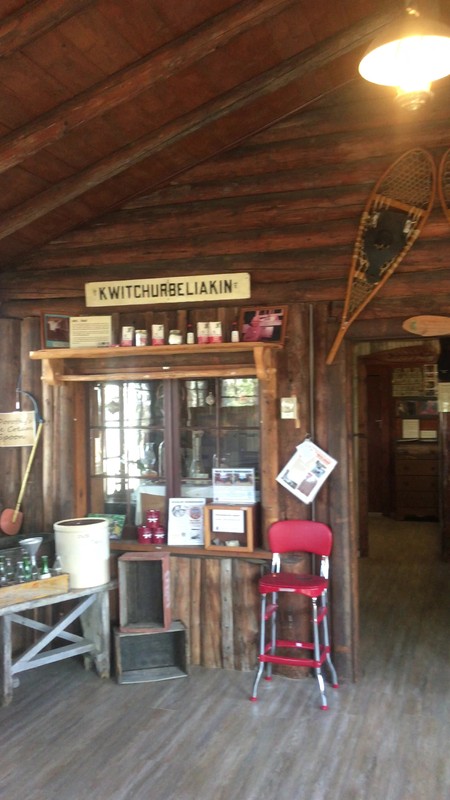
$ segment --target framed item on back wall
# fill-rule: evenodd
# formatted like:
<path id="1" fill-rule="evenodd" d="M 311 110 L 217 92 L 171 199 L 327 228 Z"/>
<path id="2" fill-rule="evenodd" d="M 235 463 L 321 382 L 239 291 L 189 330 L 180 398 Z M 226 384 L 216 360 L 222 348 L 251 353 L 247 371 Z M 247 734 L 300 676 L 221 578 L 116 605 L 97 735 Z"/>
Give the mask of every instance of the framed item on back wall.
<path id="1" fill-rule="evenodd" d="M 43 349 L 60 348 L 68 348 L 70 340 L 70 316 L 56 313 L 47 313 L 43 312 L 41 316 L 41 340 Z"/>
<path id="2" fill-rule="evenodd" d="M 272 342 L 283 343 L 285 338 L 288 306 L 273 306 L 269 307 L 241 308 L 240 315 L 239 328 L 242 342 Z"/>

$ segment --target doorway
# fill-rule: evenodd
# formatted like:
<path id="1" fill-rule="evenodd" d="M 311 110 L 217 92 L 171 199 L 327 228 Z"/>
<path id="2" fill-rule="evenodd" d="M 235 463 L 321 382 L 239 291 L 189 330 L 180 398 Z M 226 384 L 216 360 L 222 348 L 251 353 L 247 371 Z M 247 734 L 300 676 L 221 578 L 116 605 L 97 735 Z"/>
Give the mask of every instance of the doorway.
<path id="1" fill-rule="evenodd" d="M 367 345 L 361 345 L 362 355 L 355 347 L 357 380 L 357 432 L 356 441 L 358 470 L 359 554 L 364 557 L 369 556 L 369 513 L 395 519 L 439 519 L 439 418 L 437 408 L 437 361 L 439 353 L 439 343 L 433 339 L 420 344 L 390 341 L 371 344 L 371 352 L 367 354 Z M 434 385 L 429 376 L 434 375 Z"/>

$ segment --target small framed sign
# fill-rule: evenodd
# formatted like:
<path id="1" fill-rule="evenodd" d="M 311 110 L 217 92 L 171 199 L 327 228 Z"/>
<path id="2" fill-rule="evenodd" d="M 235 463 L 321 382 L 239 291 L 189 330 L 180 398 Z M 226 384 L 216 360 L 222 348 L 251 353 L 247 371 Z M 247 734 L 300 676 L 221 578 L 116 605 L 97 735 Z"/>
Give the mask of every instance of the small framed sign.
<path id="1" fill-rule="evenodd" d="M 68 348 L 70 343 L 70 316 L 56 313 L 48 313 L 44 312 L 41 316 L 41 340 L 43 349 L 60 348 Z"/>
<path id="2" fill-rule="evenodd" d="M 85 317 L 70 317 L 70 348 L 92 348 L 110 346 L 112 343 L 112 316 L 87 316 Z"/>
<path id="3" fill-rule="evenodd" d="M 287 314 L 288 310 L 287 306 L 278 306 L 274 307 L 264 307 L 242 308 L 240 314 L 240 322 L 239 327 L 242 342 L 274 342 L 283 343 L 286 331 Z"/>

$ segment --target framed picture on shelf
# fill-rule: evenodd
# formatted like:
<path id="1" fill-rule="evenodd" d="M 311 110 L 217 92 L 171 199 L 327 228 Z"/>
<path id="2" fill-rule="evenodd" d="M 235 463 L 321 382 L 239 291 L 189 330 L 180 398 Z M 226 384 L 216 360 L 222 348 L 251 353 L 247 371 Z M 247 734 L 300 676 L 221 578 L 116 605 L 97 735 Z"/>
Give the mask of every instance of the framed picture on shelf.
<path id="1" fill-rule="evenodd" d="M 68 348 L 70 343 L 70 316 L 56 313 L 49 313 L 43 312 L 41 316 L 41 343 L 43 349 L 60 348 Z"/>
<path id="2" fill-rule="evenodd" d="M 240 312 L 239 328 L 241 341 L 246 342 L 272 342 L 283 343 L 285 338 L 288 306 L 270 306 L 265 307 L 243 307 Z"/>

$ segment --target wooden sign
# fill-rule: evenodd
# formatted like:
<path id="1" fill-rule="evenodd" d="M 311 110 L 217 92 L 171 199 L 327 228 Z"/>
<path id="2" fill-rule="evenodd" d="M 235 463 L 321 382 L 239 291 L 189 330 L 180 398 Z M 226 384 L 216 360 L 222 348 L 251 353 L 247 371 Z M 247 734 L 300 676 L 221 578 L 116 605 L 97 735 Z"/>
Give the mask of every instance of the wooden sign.
<path id="1" fill-rule="evenodd" d="M 187 276 L 146 279 L 92 282 L 85 285 L 86 307 L 143 305 L 197 302 L 202 301 L 206 302 L 245 299 L 250 297 L 250 273 L 231 273 L 226 274 Z"/>
<path id="2" fill-rule="evenodd" d="M 8 413 L 0 413 L 0 447 L 20 447 L 33 445 L 35 439 L 36 421 L 36 416 L 34 411 L 15 411 Z"/>

